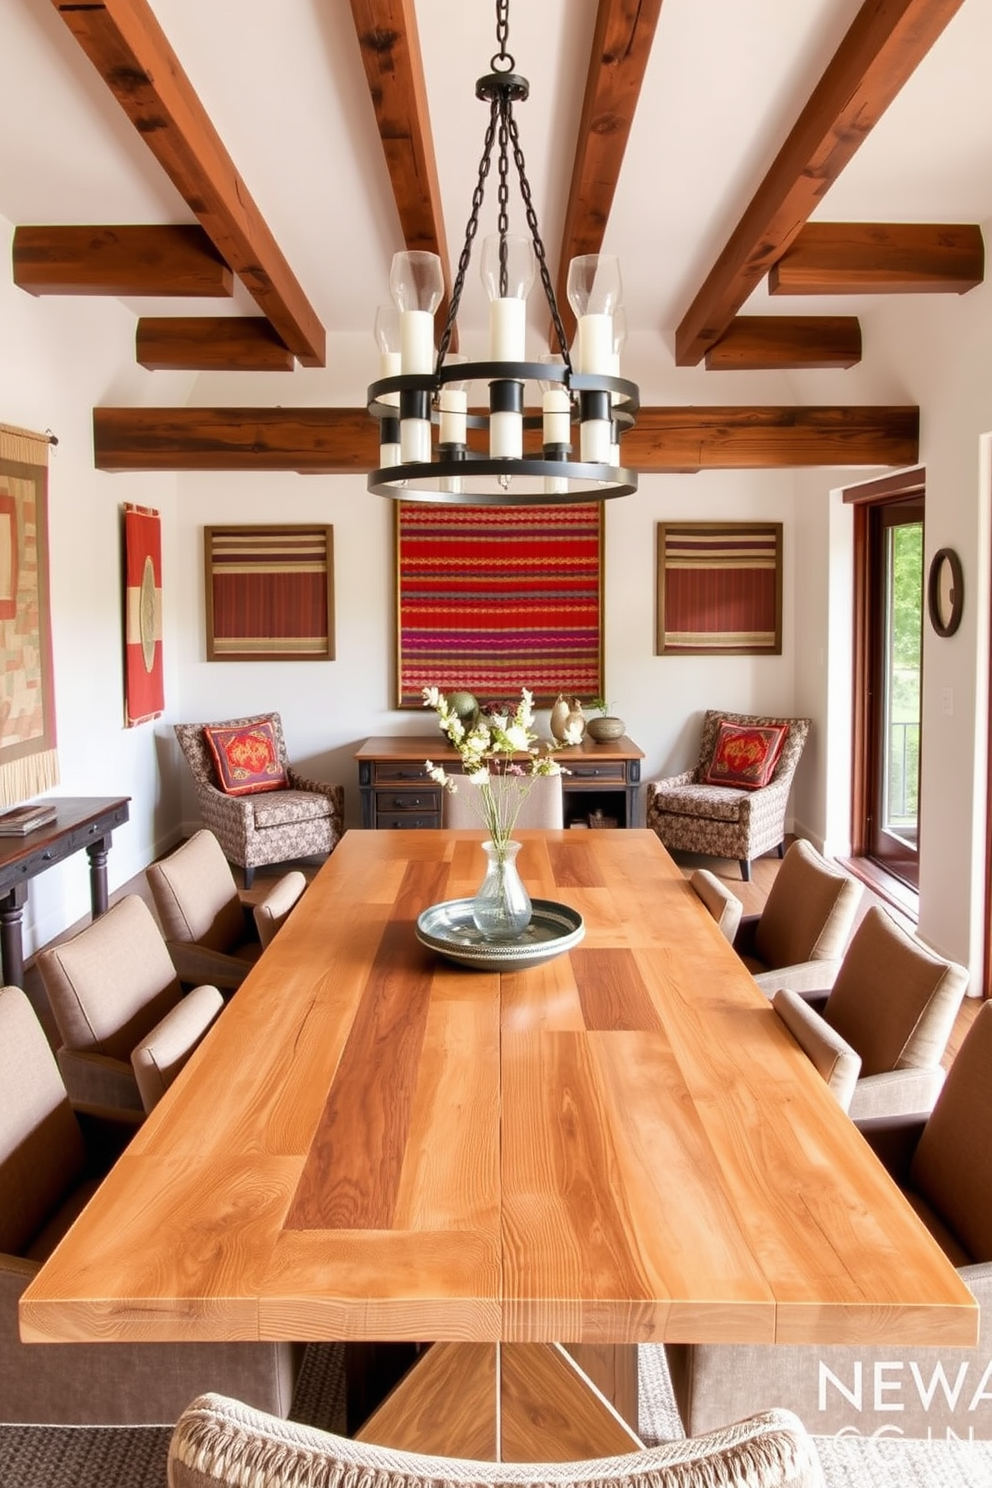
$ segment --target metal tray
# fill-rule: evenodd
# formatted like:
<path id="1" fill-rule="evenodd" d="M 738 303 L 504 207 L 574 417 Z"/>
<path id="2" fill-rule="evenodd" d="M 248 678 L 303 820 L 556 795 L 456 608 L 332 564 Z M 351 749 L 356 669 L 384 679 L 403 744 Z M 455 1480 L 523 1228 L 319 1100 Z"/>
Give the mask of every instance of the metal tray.
<path id="1" fill-rule="evenodd" d="M 484 941 L 472 919 L 472 898 L 465 898 L 439 903 L 422 912 L 416 923 L 416 938 L 424 945 L 458 964 L 479 969 L 499 969 L 520 970 L 541 964 L 571 949 L 581 941 L 586 931 L 582 916 L 569 906 L 540 898 L 532 901 L 533 914 L 529 925 L 518 939 L 505 942 Z"/>

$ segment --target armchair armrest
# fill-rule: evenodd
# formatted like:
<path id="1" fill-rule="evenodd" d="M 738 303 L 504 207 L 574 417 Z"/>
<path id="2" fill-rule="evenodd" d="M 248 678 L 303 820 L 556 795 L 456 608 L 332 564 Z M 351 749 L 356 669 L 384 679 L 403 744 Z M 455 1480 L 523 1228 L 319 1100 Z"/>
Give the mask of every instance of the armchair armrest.
<path id="1" fill-rule="evenodd" d="M 145 1110 L 151 1111 L 168 1088 L 223 1008 L 223 998 L 215 986 L 200 984 L 174 1005 L 131 1053 L 131 1063 Z"/>
<path id="2" fill-rule="evenodd" d="M 290 766 L 286 771 L 291 789 L 326 795 L 338 816 L 343 815 L 343 788 L 339 785 L 313 779 L 298 772 Z"/>
<path id="3" fill-rule="evenodd" d="M 856 1092 L 861 1066 L 861 1055 L 797 994 L 787 989 L 778 989 L 773 999 L 775 1011 L 793 1038 L 809 1059 L 845 1111 L 849 1109 Z"/>
<path id="4" fill-rule="evenodd" d="M 755 974 L 754 981 L 769 996 L 773 996 L 775 991 L 784 987 L 796 992 L 807 1001 L 821 1007 L 826 1001 L 841 964 L 841 960 L 820 959 Z"/>
<path id="5" fill-rule="evenodd" d="M 945 1073 L 940 1066 L 930 1068 L 893 1070 L 864 1077 L 860 1080 L 849 1110 L 852 1120 L 866 1120 L 876 1116 L 926 1116 L 931 1112 L 944 1081 Z"/>
<path id="6" fill-rule="evenodd" d="M 75 1104 L 90 1105 L 113 1109 L 123 1108 L 141 1111 L 140 1100 L 129 1063 L 95 1052 L 74 1050 L 63 1046 L 57 1050 L 57 1060 L 70 1100 Z"/>
<path id="7" fill-rule="evenodd" d="M 697 783 L 697 770 L 693 768 L 673 776 L 647 782 L 647 797 L 649 804 L 657 792 Z"/>

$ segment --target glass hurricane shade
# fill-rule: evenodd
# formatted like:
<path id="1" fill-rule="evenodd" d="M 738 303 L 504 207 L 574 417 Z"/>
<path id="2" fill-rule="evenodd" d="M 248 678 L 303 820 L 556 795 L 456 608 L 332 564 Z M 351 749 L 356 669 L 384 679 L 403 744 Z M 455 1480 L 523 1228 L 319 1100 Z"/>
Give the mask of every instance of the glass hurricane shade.
<path id="1" fill-rule="evenodd" d="M 610 375 L 614 366 L 614 317 L 622 301 L 622 284 L 618 259 L 615 255 L 590 254 L 576 256 L 570 263 L 567 278 L 567 296 L 577 321 L 577 332 L 573 358 L 579 373 L 597 373 Z"/>

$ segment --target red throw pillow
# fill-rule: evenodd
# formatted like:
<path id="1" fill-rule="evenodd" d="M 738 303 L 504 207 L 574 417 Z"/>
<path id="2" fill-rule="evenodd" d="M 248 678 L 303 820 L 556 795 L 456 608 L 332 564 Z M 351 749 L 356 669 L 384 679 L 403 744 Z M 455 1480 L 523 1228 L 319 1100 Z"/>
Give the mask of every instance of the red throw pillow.
<path id="1" fill-rule="evenodd" d="M 772 777 L 788 732 L 788 725 L 740 725 L 721 721 L 710 765 L 702 778 L 704 783 L 730 786 L 741 789 L 758 789 L 767 785 Z"/>
<path id="2" fill-rule="evenodd" d="M 236 796 L 285 788 L 289 782 L 279 755 L 274 726 L 270 719 L 255 724 L 236 726 L 205 726 L 203 732 L 214 761 L 219 786 L 225 793 Z"/>

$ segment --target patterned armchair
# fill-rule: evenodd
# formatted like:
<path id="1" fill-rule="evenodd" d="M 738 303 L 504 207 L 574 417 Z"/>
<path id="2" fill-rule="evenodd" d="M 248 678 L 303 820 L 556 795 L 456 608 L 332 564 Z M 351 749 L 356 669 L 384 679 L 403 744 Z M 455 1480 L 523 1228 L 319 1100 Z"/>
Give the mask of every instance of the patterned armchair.
<path id="1" fill-rule="evenodd" d="M 301 776 L 288 763 L 280 714 L 272 712 L 224 721 L 223 727 L 241 727 L 272 720 L 280 760 L 288 773 L 289 788 L 233 797 L 218 788 L 215 769 L 204 734 L 204 724 L 176 724 L 175 733 L 193 775 L 204 825 L 216 835 L 228 860 L 244 869 L 245 888 L 251 886 L 255 868 L 315 854 L 330 854 L 343 833 L 343 788 Z"/>
<path id="2" fill-rule="evenodd" d="M 774 848 L 783 856 L 786 808 L 794 774 L 809 731 L 809 718 L 784 719 L 709 710 L 705 712 L 699 754 L 695 767 L 678 775 L 648 783 L 646 825 L 656 831 L 665 847 L 739 860 L 742 878 L 749 881 L 751 860 Z M 701 783 L 714 752 L 720 722 L 757 727 L 786 724 L 788 731 L 769 785 L 753 790 Z"/>

